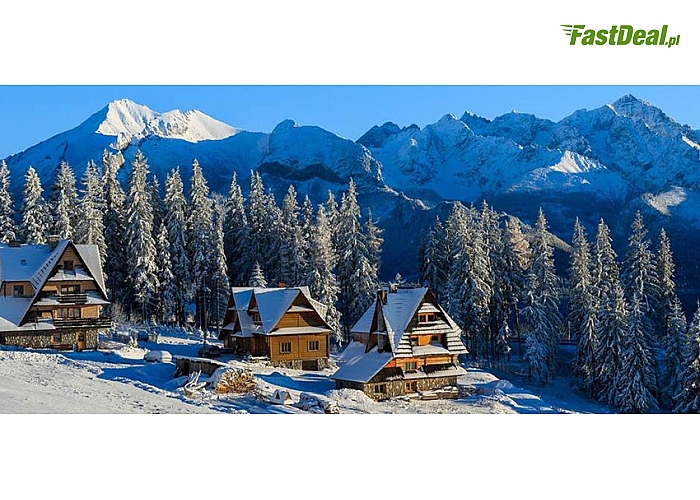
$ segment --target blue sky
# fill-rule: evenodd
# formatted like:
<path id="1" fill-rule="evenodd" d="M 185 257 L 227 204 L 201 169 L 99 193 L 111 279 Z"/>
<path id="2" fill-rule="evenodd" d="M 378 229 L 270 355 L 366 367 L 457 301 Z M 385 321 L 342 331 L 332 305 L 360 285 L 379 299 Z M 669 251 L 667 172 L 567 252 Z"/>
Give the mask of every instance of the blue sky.
<path id="1" fill-rule="evenodd" d="M 414 123 L 422 127 L 451 112 L 459 117 L 466 109 L 490 119 L 514 109 L 557 121 L 578 109 L 599 107 L 629 92 L 658 106 L 678 122 L 700 129 L 700 86 L 409 86 L 154 86 L 97 86 L 0 86 L 0 157 L 7 157 L 54 135 L 74 127 L 115 99 L 128 98 L 158 111 L 198 109 L 215 118 L 246 130 L 268 132 L 284 119 L 290 118 L 303 125 L 318 125 L 344 137 L 356 139 L 374 125 L 392 121 L 403 127 Z"/>

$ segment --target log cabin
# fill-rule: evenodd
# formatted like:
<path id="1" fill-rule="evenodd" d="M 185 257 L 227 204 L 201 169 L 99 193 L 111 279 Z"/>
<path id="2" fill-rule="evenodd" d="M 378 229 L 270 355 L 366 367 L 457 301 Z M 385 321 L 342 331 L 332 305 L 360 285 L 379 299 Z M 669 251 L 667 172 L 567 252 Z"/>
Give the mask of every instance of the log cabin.
<path id="1" fill-rule="evenodd" d="M 327 307 L 311 297 L 308 287 L 287 287 L 271 288 L 233 287 L 229 296 L 226 315 L 219 339 L 223 341 L 224 349 L 239 354 L 267 358 L 273 366 L 286 367 L 307 370 L 319 370 L 327 367 L 330 351 L 329 340 L 331 329 L 325 320 Z"/>
<path id="2" fill-rule="evenodd" d="M 402 288 L 392 285 L 380 290 L 376 300 L 351 329 L 352 340 L 338 358 L 339 369 L 332 375 L 338 389 L 347 388 L 360 390 L 373 399 L 380 400 L 402 395 L 456 386 L 458 377 L 466 372 L 458 364 L 458 356 L 468 352 L 460 337 L 461 330 L 438 303 L 433 293 L 427 288 Z"/>
<path id="3" fill-rule="evenodd" d="M 34 348 L 50 348 L 68 350 L 97 349 L 99 332 L 111 328 L 111 319 L 104 314 L 104 308 L 108 303 L 98 247 L 94 245 L 77 245 L 68 240 L 60 240 L 52 236 L 46 245 L 21 244 L 14 242 L 0 246 L 0 344 Z"/>

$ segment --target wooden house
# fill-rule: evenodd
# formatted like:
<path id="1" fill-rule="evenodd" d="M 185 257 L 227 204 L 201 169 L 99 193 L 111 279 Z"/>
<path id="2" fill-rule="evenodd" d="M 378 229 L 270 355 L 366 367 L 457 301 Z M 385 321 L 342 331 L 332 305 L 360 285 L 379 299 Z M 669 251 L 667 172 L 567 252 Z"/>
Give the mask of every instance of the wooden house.
<path id="1" fill-rule="evenodd" d="M 223 327 L 219 336 L 224 344 L 224 348 L 240 354 L 268 358 L 272 365 L 308 370 L 318 370 L 327 366 L 329 355 L 329 340 L 331 329 L 324 319 L 327 311 L 326 306 L 313 299 L 307 287 L 254 288 L 250 287 L 233 287 L 231 291 Z"/>
<path id="2" fill-rule="evenodd" d="M 333 375 L 337 388 L 349 388 L 361 390 L 368 396 L 378 400 L 401 395 L 456 386 L 458 376 L 466 372 L 458 364 L 458 356 L 468 352 L 460 338 L 461 330 L 437 302 L 433 293 L 427 288 L 401 288 L 392 286 L 379 291 L 377 299 L 351 329 L 352 340 L 338 359 L 339 368 Z"/>
<path id="3" fill-rule="evenodd" d="M 69 241 L 52 238 L 47 245 L 22 245 L 15 243 L 0 246 L 0 344 L 39 348 L 73 349 L 77 350 L 97 348 L 99 330 L 111 328 L 111 320 L 103 314 L 103 309 L 108 303 L 98 248 L 94 245 L 76 245 Z"/>

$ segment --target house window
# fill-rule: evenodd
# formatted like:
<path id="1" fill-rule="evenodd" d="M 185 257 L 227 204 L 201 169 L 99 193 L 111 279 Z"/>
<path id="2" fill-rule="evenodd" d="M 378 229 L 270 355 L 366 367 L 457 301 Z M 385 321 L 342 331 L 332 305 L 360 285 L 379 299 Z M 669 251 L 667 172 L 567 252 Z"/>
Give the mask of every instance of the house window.
<path id="1" fill-rule="evenodd" d="M 81 312 L 80 308 L 68 307 L 59 307 L 57 310 L 57 318 L 81 318 Z"/>
<path id="2" fill-rule="evenodd" d="M 61 341 L 61 335 L 59 334 L 54 334 L 53 337 L 53 342 L 56 343 L 60 343 Z"/>
<path id="3" fill-rule="evenodd" d="M 252 315 L 252 320 L 255 325 L 260 325 L 262 324 L 260 316 L 261 315 L 257 312 L 253 312 Z"/>
<path id="4" fill-rule="evenodd" d="M 24 294 L 24 285 L 14 285 L 13 288 L 13 296 L 16 297 L 23 296 Z"/>
<path id="5" fill-rule="evenodd" d="M 441 343 L 439 335 L 432 335 L 431 338 L 431 343 Z"/>
<path id="6" fill-rule="evenodd" d="M 292 352 L 292 343 L 290 342 L 284 342 L 280 343 L 280 353 L 283 354 L 287 354 Z"/>
<path id="7" fill-rule="evenodd" d="M 61 288 L 61 293 L 66 294 L 80 293 L 80 285 L 74 285 L 62 285 Z"/>
<path id="8" fill-rule="evenodd" d="M 320 344 L 318 340 L 308 341 L 308 351 L 319 351 L 320 349 Z"/>
<path id="9" fill-rule="evenodd" d="M 404 365 L 404 371 L 416 371 L 417 369 L 417 362 L 413 361 L 411 362 L 405 362 Z"/>
<path id="10" fill-rule="evenodd" d="M 418 315 L 418 322 L 421 323 L 431 323 L 437 321 L 437 317 L 435 313 L 422 313 Z"/>
<path id="11" fill-rule="evenodd" d="M 411 381 L 413 382 L 406 382 L 406 390 L 409 392 L 417 392 L 417 382 L 415 381 Z"/>
<path id="12" fill-rule="evenodd" d="M 374 386 L 374 393 L 377 394 L 386 394 L 386 384 L 379 384 Z"/>
<path id="13" fill-rule="evenodd" d="M 65 260 L 63 264 L 63 266 L 64 270 L 69 271 L 73 271 L 74 269 L 74 262 L 71 260 Z"/>

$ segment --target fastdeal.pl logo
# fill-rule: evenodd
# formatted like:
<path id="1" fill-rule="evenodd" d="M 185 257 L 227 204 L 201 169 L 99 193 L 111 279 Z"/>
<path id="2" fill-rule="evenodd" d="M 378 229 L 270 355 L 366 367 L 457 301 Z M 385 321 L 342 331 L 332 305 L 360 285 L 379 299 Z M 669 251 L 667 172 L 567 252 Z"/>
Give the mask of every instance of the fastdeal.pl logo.
<path id="1" fill-rule="evenodd" d="M 575 25 L 561 24 L 566 35 L 570 37 L 570 45 L 576 45 L 579 40 L 581 45 L 627 45 L 631 44 L 636 45 L 665 46 L 670 47 L 679 45 L 680 35 L 671 36 L 667 37 L 668 25 L 665 25 L 660 29 L 645 30 L 641 29 L 636 30 L 630 25 L 614 25 L 609 29 L 593 30 L 595 29 L 585 29 L 586 25 Z"/>

